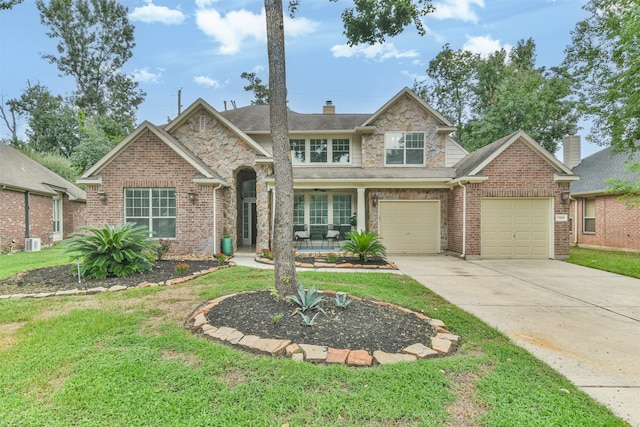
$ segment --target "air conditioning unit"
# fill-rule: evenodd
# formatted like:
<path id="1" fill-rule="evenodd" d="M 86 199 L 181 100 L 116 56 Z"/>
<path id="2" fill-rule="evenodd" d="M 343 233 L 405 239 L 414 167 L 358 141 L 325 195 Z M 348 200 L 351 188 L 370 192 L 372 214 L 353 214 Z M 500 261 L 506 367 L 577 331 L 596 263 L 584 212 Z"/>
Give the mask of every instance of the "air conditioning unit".
<path id="1" fill-rule="evenodd" d="M 41 239 L 39 238 L 28 238 L 26 239 L 25 240 L 25 251 L 29 252 L 36 251 L 40 251 L 41 247 Z"/>

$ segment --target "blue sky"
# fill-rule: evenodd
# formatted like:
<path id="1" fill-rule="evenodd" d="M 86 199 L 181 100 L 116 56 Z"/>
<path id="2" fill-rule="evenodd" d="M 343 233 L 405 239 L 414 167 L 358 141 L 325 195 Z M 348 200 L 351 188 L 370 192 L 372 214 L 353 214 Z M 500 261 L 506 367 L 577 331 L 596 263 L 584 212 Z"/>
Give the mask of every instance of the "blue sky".
<path id="1" fill-rule="evenodd" d="M 342 33 L 341 10 L 352 3 L 347 0 L 302 0 L 295 19 L 285 21 L 289 108 L 302 113 L 320 113 L 326 100 L 332 100 L 337 113 L 372 113 L 404 87 L 411 87 L 416 79 L 425 79 L 428 64 L 447 42 L 454 49 L 464 48 L 479 53 L 487 53 L 502 47 L 510 48 L 521 39 L 533 38 L 537 46 L 537 65 L 550 67 L 560 63 L 576 23 L 587 16 L 581 8 L 585 0 L 434 0 L 437 11 L 423 18 L 427 34 L 421 38 L 413 28 L 381 45 L 347 47 Z M 264 82 L 268 82 L 268 68 L 263 0 L 120 0 L 129 10 L 129 19 L 135 26 L 136 47 L 123 72 L 134 75 L 147 95 L 138 112 L 138 123 L 147 120 L 160 125 L 178 114 L 178 90 L 180 90 L 183 109 L 200 97 L 217 109 L 232 108 L 232 101 L 238 107 L 248 105 L 253 97 L 242 88 L 248 83 L 239 77 L 243 71 L 255 72 Z M 44 84 L 55 94 L 68 95 L 75 88 L 72 78 L 60 76 L 56 68 L 41 58 L 42 54 L 54 52 L 56 42 L 47 37 L 33 0 L 27 0 L 10 11 L 0 11 L 0 94 L 5 100 L 18 97 L 27 86 L 27 80 Z M 583 156 L 599 151 L 599 147 L 586 143 L 583 138 Z M 0 123 L 0 137 L 9 136 L 6 127 Z"/>

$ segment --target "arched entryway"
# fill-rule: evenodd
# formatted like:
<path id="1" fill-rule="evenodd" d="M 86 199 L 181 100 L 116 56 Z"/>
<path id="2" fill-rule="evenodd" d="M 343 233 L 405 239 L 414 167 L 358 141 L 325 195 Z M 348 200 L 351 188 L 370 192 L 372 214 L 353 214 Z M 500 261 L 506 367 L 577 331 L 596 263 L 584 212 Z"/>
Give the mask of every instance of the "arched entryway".
<path id="1" fill-rule="evenodd" d="M 237 243 L 238 247 L 245 246 L 255 246 L 257 238 L 257 224 L 256 201 L 256 172 L 252 169 L 241 169 L 237 174 L 238 225 L 238 241 Z"/>

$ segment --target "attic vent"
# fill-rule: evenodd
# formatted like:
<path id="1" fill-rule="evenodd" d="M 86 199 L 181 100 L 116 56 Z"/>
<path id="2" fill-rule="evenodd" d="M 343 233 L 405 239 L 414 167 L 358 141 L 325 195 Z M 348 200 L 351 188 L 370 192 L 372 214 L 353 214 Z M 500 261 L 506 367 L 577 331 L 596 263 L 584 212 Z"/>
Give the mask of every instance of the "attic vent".
<path id="1" fill-rule="evenodd" d="M 201 115 L 199 118 L 199 130 L 201 131 L 205 131 L 206 129 L 206 119 L 204 115 Z"/>

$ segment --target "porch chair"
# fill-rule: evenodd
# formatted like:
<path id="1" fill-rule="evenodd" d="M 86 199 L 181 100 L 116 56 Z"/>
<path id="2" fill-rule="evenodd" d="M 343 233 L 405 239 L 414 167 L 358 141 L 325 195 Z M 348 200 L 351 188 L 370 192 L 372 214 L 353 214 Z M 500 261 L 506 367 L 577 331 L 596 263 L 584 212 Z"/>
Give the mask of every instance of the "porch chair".
<path id="1" fill-rule="evenodd" d="M 296 247 L 299 247 L 301 242 L 306 240 L 308 248 L 309 246 L 311 235 L 310 230 L 308 224 L 303 225 L 294 225 L 294 240 L 296 244 Z"/>
<path id="2" fill-rule="evenodd" d="M 323 247 L 326 241 L 328 245 L 330 241 L 331 243 L 331 247 L 334 248 L 337 243 L 339 247 L 340 230 L 340 226 L 336 225 L 328 225 L 328 229 L 323 239 Z"/>

